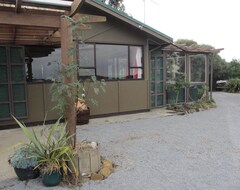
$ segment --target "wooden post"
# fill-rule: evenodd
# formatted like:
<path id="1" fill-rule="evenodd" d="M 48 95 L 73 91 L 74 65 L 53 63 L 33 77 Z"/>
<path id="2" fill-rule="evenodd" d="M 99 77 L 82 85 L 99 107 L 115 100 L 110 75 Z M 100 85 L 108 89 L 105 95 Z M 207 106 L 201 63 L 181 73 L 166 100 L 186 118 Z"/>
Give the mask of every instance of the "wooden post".
<path id="1" fill-rule="evenodd" d="M 185 67 L 186 81 L 190 83 L 189 84 L 191 83 L 190 78 L 190 71 L 191 73 L 190 69 L 190 65 L 189 67 L 190 64 L 189 61 L 190 63 L 189 58 L 189 54 L 187 51 L 185 54 Z M 190 100 L 189 96 L 190 90 L 189 88 L 186 88 L 185 93 L 186 93 L 185 96 L 185 102 L 189 102 L 189 98 Z"/>
<path id="2" fill-rule="evenodd" d="M 61 18 L 61 51 L 62 63 L 63 65 L 67 65 L 71 63 L 73 63 L 75 57 L 73 56 L 75 55 L 67 55 L 68 49 L 72 46 L 73 42 L 72 34 L 70 29 L 69 26 L 69 22 L 67 19 L 63 18 Z M 65 117 L 67 121 L 67 125 L 66 130 L 68 133 L 68 134 L 72 136 L 71 140 L 71 144 L 75 147 L 76 141 L 76 117 L 75 104 L 75 100 L 71 98 L 66 98 L 67 106 L 65 110 Z M 62 73 L 65 79 L 64 83 L 72 83 L 76 81 L 77 80 L 77 76 L 75 76 L 67 77 L 65 73 L 63 71 Z M 71 89 L 72 92 L 76 91 L 76 89 Z"/>
<path id="3" fill-rule="evenodd" d="M 206 54 L 206 56 L 205 63 L 206 61 L 205 68 L 206 66 L 205 71 L 205 79 L 206 85 L 208 89 L 206 92 L 206 97 L 208 101 L 209 99 L 209 91 L 211 91 L 210 82 L 210 77 L 209 79 L 210 75 L 210 71 L 209 58 L 209 54 Z"/>
<path id="4" fill-rule="evenodd" d="M 212 53 L 210 57 L 209 55 L 210 69 L 210 100 L 214 99 L 212 97 L 213 83 L 213 66 L 212 57 Z"/>

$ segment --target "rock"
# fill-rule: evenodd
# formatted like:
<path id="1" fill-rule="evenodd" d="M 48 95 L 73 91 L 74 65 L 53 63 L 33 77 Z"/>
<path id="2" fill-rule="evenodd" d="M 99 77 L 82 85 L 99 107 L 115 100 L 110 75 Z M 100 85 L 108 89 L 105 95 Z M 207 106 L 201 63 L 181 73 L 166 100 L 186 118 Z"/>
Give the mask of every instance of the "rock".
<path id="1" fill-rule="evenodd" d="M 112 172 L 112 170 L 107 167 L 105 167 L 101 169 L 99 173 L 100 174 L 103 176 L 105 177 L 103 178 L 107 178 Z"/>
<path id="2" fill-rule="evenodd" d="M 92 173 L 91 176 L 91 180 L 96 180 L 94 181 L 99 180 L 103 180 L 104 178 L 104 176 L 99 173 Z"/>
<path id="3" fill-rule="evenodd" d="M 102 160 L 103 166 L 104 167 L 108 168 L 112 170 L 113 168 L 113 164 L 108 160 Z"/>

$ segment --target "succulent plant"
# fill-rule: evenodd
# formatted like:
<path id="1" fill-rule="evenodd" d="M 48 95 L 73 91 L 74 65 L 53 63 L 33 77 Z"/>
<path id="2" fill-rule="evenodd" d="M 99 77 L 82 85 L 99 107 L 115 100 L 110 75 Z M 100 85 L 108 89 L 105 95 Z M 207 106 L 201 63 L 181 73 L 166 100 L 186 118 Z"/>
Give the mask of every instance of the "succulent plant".
<path id="1" fill-rule="evenodd" d="M 12 167 L 16 168 L 20 168 L 24 169 L 33 167 L 37 166 L 38 162 L 36 157 L 33 157 L 34 152 L 33 151 L 32 149 L 27 146 L 21 146 L 20 148 L 16 150 L 12 156 L 11 155 L 9 159 L 9 163 Z"/>

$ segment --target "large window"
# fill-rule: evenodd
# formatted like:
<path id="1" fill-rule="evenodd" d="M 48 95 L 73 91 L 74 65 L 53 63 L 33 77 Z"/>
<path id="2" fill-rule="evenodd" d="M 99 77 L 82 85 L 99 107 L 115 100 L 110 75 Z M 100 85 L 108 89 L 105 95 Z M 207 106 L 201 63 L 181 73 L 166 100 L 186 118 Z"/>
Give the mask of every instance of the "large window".
<path id="1" fill-rule="evenodd" d="M 189 59 L 190 59 L 190 82 L 205 82 L 206 63 L 206 56 L 201 54 L 197 54 L 199 55 L 191 55 Z"/>
<path id="2" fill-rule="evenodd" d="M 185 76 L 185 56 L 178 56 L 180 57 L 175 57 L 167 58 L 167 82 L 171 82 L 177 79 L 178 78 L 183 78 L 184 80 Z"/>
<path id="3" fill-rule="evenodd" d="M 94 45 L 92 44 L 80 44 L 79 47 L 78 59 L 79 63 L 80 70 L 79 71 L 79 75 L 82 76 L 88 76 L 95 75 L 95 60 Z"/>
<path id="4" fill-rule="evenodd" d="M 16 46 L 10 47 L 0 46 L 0 120 L 7 119 L 11 118 L 11 113 L 16 117 L 27 117 L 26 92 L 25 68 L 24 55 L 24 48 Z"/>
<path id="5" fill-rule="evenodd" d="M 185 67 L 185 53 L 175 52 L 172 53 L 168 53 L 167 56 L 167 62 L 166 66 L 167 76 L 167 89 L 166 94 L 167 92 L 166 100 L 167 104 L 170 104 L 178 102 L 184 102 L 185 100 L 185 88 L 181 88 L 179 91 L 178 97 L 175 90 L 175 84 L 181 81 L 185 81 L 185 72 L 186 74 Z M 177 100 L 175 99 L 178 98 Z"/>
<path id="6" fill-rule="evenodd" d="M 143 62 L 142 47 L 140 46 L 116 45 L 104 44 L 84 44 L 79 46 L 79 54 L 78 56 L 80 71 L 79 75 L 85 77 L 83 76 L 88 76 L 95 75 L 99 78 L 110 80 L 136 79 L 143 79 Z"/>

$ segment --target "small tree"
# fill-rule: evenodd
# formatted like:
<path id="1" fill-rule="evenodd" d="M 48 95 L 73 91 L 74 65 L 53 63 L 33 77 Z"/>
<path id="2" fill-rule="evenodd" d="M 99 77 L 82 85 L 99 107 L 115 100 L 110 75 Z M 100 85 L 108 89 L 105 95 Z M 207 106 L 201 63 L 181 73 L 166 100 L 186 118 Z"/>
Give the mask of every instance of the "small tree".
<path id="1" fill-rule="evenodd" d="M 178 102 L 179 97 L 180 93 L 181 90 L 185 88 L 188 88 L 189 86 L 189 82 L 184 79 L 183 77 L 179 76 L 174 79 L 174 83 L 172 84 L 171 85 L 172 88 L 175 94 L 175 104 L 179 103 Z"/>
<path id="2" fill-rule="evenodd" d="M 58 110 L 60 114 L 65 116 L 65 119 L 69 122 L 67 117 L 68 113 L 67 112 L 69 106 L 73 106 L 75 103 L 75 113 L 76 115 L 78 110 L 76 106 L 79 100 L 83 101 L 85 104 L 87 100 L 91 102 L 96 105 L 97 101 L 93 98 L 95 97 L 88 98 L 88 91 L 90 88 L 93 89 L 94 94 L 98 95 L 100 91 L 105 92 L 105 88 L 106 84 L 104 80 L 98 81 L 95 75 L 88 78 L 83 79 L 78 77 L 79 70 L 79 66 L 77 60 L 77 43 L 84 41 L 83 36 L 83 32 L 80 28 L 80 26 L 85 26 L 84 22 L 87 22 L 87 18 L 84 17 L 77 21 L 67 16 L 62 17 L 67 20 L 69 24 L 69 28 L 71 31 L 71 37 L 73 40 L 73 42 L 66 53 L 68 57 L 73 57 L 72 61 L 66 65 L 61 64 L 61 72 L 56 76 L 58 76 L 55 80 L 50 89 L 51 91 L 53 101 L 56 102 L 56 106 L 54 108 Z M 68 124 L 66 129 L 69 135 L 73 137 L 71 140 L 71 144 L 75 147 L 76 141 L 76 120 L 70 122 L 71 123 L 70 127 Z"/>

